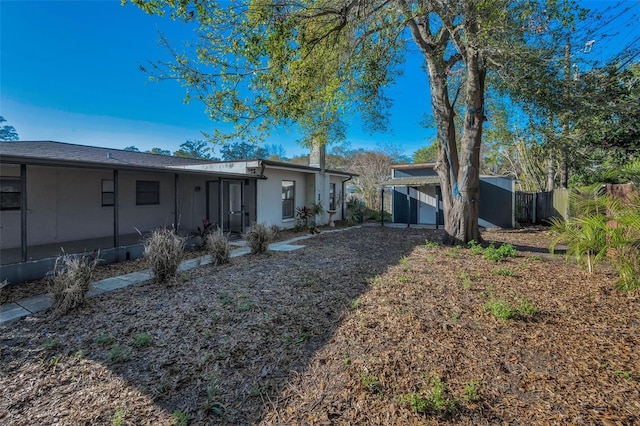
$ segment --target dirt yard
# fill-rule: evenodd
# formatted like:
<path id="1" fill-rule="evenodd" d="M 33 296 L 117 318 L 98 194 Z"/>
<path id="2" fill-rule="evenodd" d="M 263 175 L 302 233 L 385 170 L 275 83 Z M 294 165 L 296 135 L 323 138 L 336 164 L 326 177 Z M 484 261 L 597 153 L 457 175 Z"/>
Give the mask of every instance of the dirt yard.
<path id="1" fill-rule="evenodd" d="M 442 239 L 439 231 L 383 228 L 376 226 L 323 235 L 301 242 L 305 249 L 235 259 L 231 265 L 193 269 L 184 283 L 167 287 L 151 281 L 91 298 L 88 305 L 56 320 L 47 312 L 0 326 L 0 425 L 59 424 L 63 425 L 276 424 L 358 425 L 487 424 L 640 424 L 640 294 L 621 294 L 614 290 L 615 274 L 604 266 L 591 275 L 560 257 L 553 258 L 545 250 L 551 237 L 543 230 L 489 231 L 484 239 L 515 244 L 519 255 L 498 263 L 465 249 L 424 243 Z M 512 319 L 500 319 L 488 309 L 496 306 L 512 314 Z"/>

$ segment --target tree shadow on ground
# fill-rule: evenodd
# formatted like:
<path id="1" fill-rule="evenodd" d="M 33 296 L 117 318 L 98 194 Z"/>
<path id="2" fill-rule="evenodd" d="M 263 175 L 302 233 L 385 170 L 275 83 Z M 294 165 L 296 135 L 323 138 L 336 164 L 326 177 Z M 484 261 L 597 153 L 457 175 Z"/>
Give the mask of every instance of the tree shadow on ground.
<path id="1" fill-rule="evenodd" d="M 306 247 L 299 250 L 235 259 L 232 265 L 198 268 L 182 275 L 183 282 L 169 287 L 150 282 L 115 291 L 92 299 L 90 305 L 59 319 L 53 319 L 46 313 L 4 327 L 0 344 L 1 366 L 0 384 L 9 395 L 0 405 L 0 412 L 14 424 L 28 424 L 35 419 L 49 418 L 61 422 L 112 423 L 118 419 L 132 423 L 170 424 L 184 417 L 195 423 L 212 424 L 249 424 L 257 422 L 271 408 L 289 382 L 304 371 L 316 351 L 328 343 L 349 312 L 354 301 L 368 290 L 372 280 L 429 239 L 437 239 L 437 230 L 369 227 L 324 235 L 302 242 Z"/>

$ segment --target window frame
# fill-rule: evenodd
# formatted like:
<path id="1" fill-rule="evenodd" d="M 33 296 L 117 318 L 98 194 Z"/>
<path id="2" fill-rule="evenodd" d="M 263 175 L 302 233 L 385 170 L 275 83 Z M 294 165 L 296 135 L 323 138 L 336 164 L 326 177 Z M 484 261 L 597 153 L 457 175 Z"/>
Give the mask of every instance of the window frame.
<path id="1" fill-rule="evenodd" d="M 333 182 L 329 184 L 329 210 L 336 210 L 337 205 L 336 204 L 336 184 L 337 183 Z"/>
<path id="2" fill-rule="evenodd" d="M 0 211 L 17 211 L 21 210 L 22 200 L 22 182 L 20 177 L 14 176 L 0 176 Z M 5 199 L 5 194 L 18 194 L 14 195 L 17 199 L 17 205 L 15 201 L 6 206 L 1 200 Z M 15 190 L 9 191 L 3 190 L 7 187 L 12 186 L 7 183 L 11 183 Z"/>
<path id="3" fill-rule="evenodd" d="M 295 180 L 285 180 L 283 179 L 281 183 L 282 193 L 282 219 L 285 220 L 294 219 L 295 217 Z M 285 215 L 285 209 L 290 210 L 290 215 L 288 210 Z"/>
<path id="4" fill-rule="evenodd" d="M 101 205 L 104 207 L 111 207 L 115 205 L 115 188 L 113 179 L 101 179 Z M 109 182 L 110 184 L 110 189 L 109 186 Z M 109 200 L 110 197 L 110 202 Z"/>
<path id="5" fill-rule="evenodd" d="M 136 180 L 136 206 L 155 205 L 160 205 L 160 181 L 156 180 Z M 153 195 L 153 199 L 150 201 L 140 199 L 148 195 Z M 155 186 L 151 190 L 147 188 L 145 190 L 140 188 L 144 185 Z"/>

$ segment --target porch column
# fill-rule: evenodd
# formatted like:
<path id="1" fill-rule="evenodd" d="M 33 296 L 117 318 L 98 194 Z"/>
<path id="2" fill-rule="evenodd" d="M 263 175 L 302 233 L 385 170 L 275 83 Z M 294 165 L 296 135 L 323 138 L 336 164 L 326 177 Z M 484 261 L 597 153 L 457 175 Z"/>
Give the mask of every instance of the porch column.
<path id="1" fill-rule="evenodd" d="M 176 173 L 174 176 L 174 198 L 175 202 L 174 209 L 174 226 L 176 234 L 178 233 L 179 225 L 179 203 L 178 198 L 179 194 L 178 187 L 179 179 L 179 175 Z"/>
<path id="2" fill-rule="evenodd" d="M 407 208 L 407 228 L 410 228 L 411 207 L 410 196 L 410 188 L 408 185 L 406 188 Z"/>
<path id="3" fill-rule="evenodd" d="M 21 241 L 22 261 L 25 262 L 28 260 L 27 243 L 27 171 L 26 164 L 21 164 L 20 167 L 21 195 L 20 205 L 21 211 Z"/>
<path id="4" fill-rule="evenodd" d="M 118 170 L 113 170 L 114 199 L 113 202 L 113 242 L 114 248 L 119 246 L 119 189 Z"/>

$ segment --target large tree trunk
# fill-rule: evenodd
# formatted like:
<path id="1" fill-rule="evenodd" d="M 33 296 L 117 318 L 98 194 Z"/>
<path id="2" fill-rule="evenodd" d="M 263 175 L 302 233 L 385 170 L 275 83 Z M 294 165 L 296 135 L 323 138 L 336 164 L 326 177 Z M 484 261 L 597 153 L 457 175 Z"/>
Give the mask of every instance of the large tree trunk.
<path id="1" fill-rule="evenodd" d="M 465 243 L 472 240 L 481 241 L 478 222 L 479 216 L 479 172 L 480 150 L 484 117 L 483 101 L 484 93 L 485 73 L 481 68 L 476 54 L 472 52 L 467 60 L 466 101 L 466 110 L 462 135 L 460 143 L 460 155 L 459 157 L 454 124 L 454 109 L 449 98 L 444 64 L 441 59 L 426 55 L 434 117 L 436 121 L 437 137 L 439 145 L 438 158 L 435 168 L 441 183 L 444 217 L 444 227 L 450 243 Z"/>

